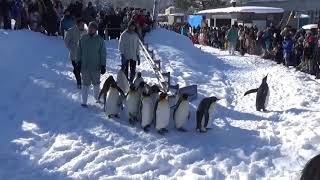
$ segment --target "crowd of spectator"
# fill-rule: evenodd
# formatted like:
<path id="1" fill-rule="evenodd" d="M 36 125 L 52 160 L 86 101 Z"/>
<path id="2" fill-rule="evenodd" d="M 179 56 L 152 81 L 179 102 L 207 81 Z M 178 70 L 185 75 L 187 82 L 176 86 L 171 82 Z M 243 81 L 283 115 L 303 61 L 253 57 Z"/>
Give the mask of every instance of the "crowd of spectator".
<path id="1" fill-rule="evenodd" d="M 137 32 L 140 38 L 144 37 L 144 33 L 149 31 L 153 23 L 151 15 L 145 9 L 131 8 L 115 9 L 111 7 L 104 7 L 98 2 L 94 4 L 90 1 L 86 6 L 80 1 L 71 1 L 69 5 L 64 6 L 61 0 L 0 0 L 0 29 L 28 29 L 46 34 L 50 36 L 55 36 L 59 35 L 64 36 L 66 31 L 76 24 L 77 19 L 82 18 L 87 25 L 89 22 L 96 21 L 98 25 L 98 33 L 105 39 L 115 39 L 120 37 L 121 32 L 127 28 L 128 23 L 132 20 L 137 24 Z M 15 23 L 11 23 L 13 19 Z"/>
<path id="2" fill-rule="evenodd" d="M 231 55 L 235 55 L 235 51 L 239 51 L 240 55 L 246 54 L 261 56 L 262 58 L 274 60 L 279 64 L 283 64 L 286 66 L 292 66 L 299 70 L 316 76 L 318 80 L 320 77 L 320 72 L 319 68 L 320 62 L 320 28 L 311 30 L 297 29 L 287 26 L 280 28 L 272 25 L 264 29 L 259 29 L 254 25 L 250 27 L 239 25 L 236 23 L 230 27 L 231 26 L 224 26 L 215 28 L 213 27 L 209 27 L 205 24 L 201 27 L 193 28 L 187 24 L 164 25 L 162 27 L 176 32 L 189 37 L 194 44 L 202 44 L 200 45 L 210 46 L 224 50 L 228 50 Z"/>

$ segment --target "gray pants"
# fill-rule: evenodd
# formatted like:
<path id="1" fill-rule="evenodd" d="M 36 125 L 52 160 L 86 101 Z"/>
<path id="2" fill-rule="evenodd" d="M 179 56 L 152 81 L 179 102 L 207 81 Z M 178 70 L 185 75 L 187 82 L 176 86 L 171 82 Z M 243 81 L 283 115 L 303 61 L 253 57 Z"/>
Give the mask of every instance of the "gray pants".
<path id="1" fill-rule="evenodd" d="M 82 85 L 86 86 L 90 86 L 91 84 L 94 85 L 100 85 L 100 72 L 96 71 L 98 72 L 91 72 L 83 71 L 81 72 L 82 76 Z"/>

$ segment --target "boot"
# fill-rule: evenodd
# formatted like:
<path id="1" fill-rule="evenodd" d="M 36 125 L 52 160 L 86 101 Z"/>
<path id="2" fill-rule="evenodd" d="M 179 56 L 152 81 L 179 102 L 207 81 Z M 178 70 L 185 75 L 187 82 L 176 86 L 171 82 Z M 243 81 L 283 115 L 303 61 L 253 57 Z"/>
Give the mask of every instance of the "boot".
<path id="1" fill-rule="evenodd" d="M 94 85 L 94 97 L 96 101 L 96 102 L 100 102 L 99 97 L 100 89 L 100 85 Z"/>
<path id="2" fill-rule="evenodd" d="M 86 107 L 87 107 L 87 102 L 88 96 L 89 86 L 83 86 L 82 89 L 82 102 L 81 106 Z"/>

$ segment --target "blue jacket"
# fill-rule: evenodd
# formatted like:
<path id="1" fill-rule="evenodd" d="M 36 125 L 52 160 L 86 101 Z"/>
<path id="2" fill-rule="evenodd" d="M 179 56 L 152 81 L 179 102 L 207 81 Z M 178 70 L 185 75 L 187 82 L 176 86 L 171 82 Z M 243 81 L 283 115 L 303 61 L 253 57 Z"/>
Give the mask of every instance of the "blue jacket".
<path id="1" fill-rule="evenodd" d="M 284 53 L 291 53 L 293 49 L 293 41 L 290 39 L 285 40 L 283 41 L 283 45 Z"/>
<path id="2" fill-rule="evenodd" d="M 181 30 L 181 34 L 185 36 L 188 36 L 188 30 L 186 28 L 182 27 Z"/>
<path id="3" fill-rule="evenodd" d="M 23 8 L 22 3 L 22 1 L 20 0 L 15 0 L 15 2 L 12 8 L 11 13 L 14 19 L 15 18 L 21 16 Z"/>
<path id="4" fill-rule="evenodd" d="M 60 28 L 61 32 L 63 32 L 70 29 L 71 28 L 76 24 L 76 20 L 75 22 L 74 18 L 70 17 L 67 18 L 65 17 L 64 16 L 60 23 Z"/>

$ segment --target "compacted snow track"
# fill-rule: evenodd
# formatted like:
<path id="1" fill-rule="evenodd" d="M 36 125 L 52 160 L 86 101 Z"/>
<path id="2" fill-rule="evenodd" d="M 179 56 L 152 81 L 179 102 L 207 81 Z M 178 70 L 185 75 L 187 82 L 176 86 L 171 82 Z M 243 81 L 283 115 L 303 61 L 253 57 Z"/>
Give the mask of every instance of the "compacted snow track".
<path id="1" fill-rule="evenodd" d="M 80 92 L 76 89 L 67 56 L 67 52 L 61 39 L 45 36 L 30 32 L 10 32 L 0 31 L 0 79 L 2 83 L 1 90 L 0 115 L 3 127 L 0 133 L 0 161 L 0 179 L 170 179 L 297 179 L 304 164 L 309 159 L 320 151 L 320 107 L 320 84 L 309 76 L 255 56 L 230 56 L 226 53 L 209 47 L 193 46 L 187 38 L 165 30 L 157 29 L 147 36 L 146 40 L 155 51 L 157 58 L 161 59 L 163 71 L 171 71 L 174 83 L 185 85 L 197 84 L 199 89 L 199 98 L 192 103 L 192 116 L 187 128 L 188 133 L 180 133 L 174 130 L 171 123 L 169 135 L 161 136 L 152 130 L 149 134 L 145 134 L 139 126 L 130 126 L 124 113 L 119 121 L 106 118 L 100 105 L 95 104 L 92 97 L 89 99 L 90 105 L 89 109 L 80 108 Z M 212 95 L 222 98 L 214 115 L 215 119 L 211 130 L 205 134 L 195 133 L 195 118 L 194 111 L 202 98 Z M 243 97 L 245 91 L 258 87 L 262 78 L 269 73 L 269 84 L 271 92 L 268 113 L 255 112 L 255 95 Z M 107 66 L 108 75 L 116 75 L 120 62 L 116 41 L 108 41 L 107 46 Z M 139 68 L 147 81 L 153 81 L 154 77 L 146 61 Z"/>

